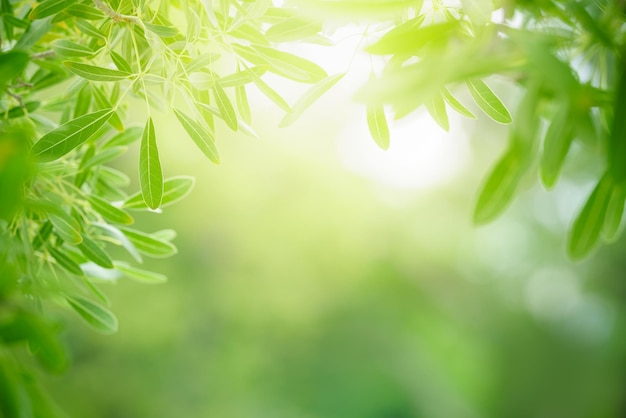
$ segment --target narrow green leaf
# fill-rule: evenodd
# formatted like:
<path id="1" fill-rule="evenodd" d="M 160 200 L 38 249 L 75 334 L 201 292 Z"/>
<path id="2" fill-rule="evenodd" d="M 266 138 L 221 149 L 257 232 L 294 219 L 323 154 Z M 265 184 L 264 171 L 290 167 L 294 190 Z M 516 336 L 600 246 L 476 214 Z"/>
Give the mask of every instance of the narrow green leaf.
<path id="1" fill-rule="evenodd" d="M 166 207 L 175 203 L 181 200 L 189 194 L 193 188 L 195 181 L 193 177 L 183 176 L 175 176 L 164 181 L 164 190 L 161 207 Z M 144 202 L 140 193 L 136 193 L 123 202 L 122 207 L 128 209 L 146 209 L 147 207 Z"/>
<path id="2" fill-rule="evenodd" d="M 235 87 L 236 104 L 239 114 L 245 123 L 250 124 L 251 122 L 251 114 L 247 95 L 246 90 L 244 85 L 240 85 Z"/>
<path id="3" fill-rule="evenodd" d="M 602 236 L 605 242 L 614 242 L 619 237 L 620 227 L 624 211 L 626 196 L 626 187 L 623 185 L 615 184 L 613 187 L 602 231 Z"/>
<path id="4" fill-rule="evenodd" d="M 159 284 L 167 282 L 167 276 L 161 274 L 146 270 L 137 268 L 131 266 L 126 263 L 116 262 L 115 264 L 115 268 L 123 273 L 128 277 L 135 280 L 143 283 L 154 284 Z"/>
<path id="5" fill-rule="evenodd" d="M 219 83 L 215 83 L 213 87 L 214 94 L 215 100 L 223 120 L 226 122 L 226 123 L 232 130 L 237 131 L 238 127 L 238 121 L 236 113 L 232 104 L 228 96 L 222 87 Z"/>
<path id="6" fill-rule="evenodd" d="M 503 212 L 513 199 L 519 181 L 524 172 L 525 165 L 519 155 L 513 150 L 509 150 L 497 163 L 488 177 L 481 189 L 476 205 L 473 218 L 475 224 L 483 224 L 491 221 Z"/>
<path id="7" fill-rule="evenodd" d="M 61 212 L 49 215 L 49 219 L 54 227 L 54 229 L 62 239 L 72 245 L 77 245 L 81 243 L 83 238 L 80 232 L 80 226 L 75 219 L 64 213 Z"/>
<path id="8" fill-rule="evenodd" d="M 164 257 L 168 257 L 177 253 L 176 247 L 171 243 L 166 240 L 160 239 L 150 234 L 124 227 L 118 227 L 124 233 L 140 252 L 146 255 L 159 258 Z"/>
<path id="9" fill-rule="evenodd" d="M 266 32 L 264 37 L 272 42 L 285 42 L 301 40 L 310 36 L 317 34 L 322 28 L 321 23 L 300 17 L 294 16 L 272 25 Z"/>
<path id="10" fill-rule="evenodd" d="M 79 44 L 75 42 L 69 40 L 63 39 L 55 40 L 51 45 L 55 52 L 57 54 L 61 57 L 66 58 L 71 58 L 88 57 L 93 56 L 96 51 L 87 46 Z"/>
<path id="11" fill-rule="evenodd" d="M 372 104 L 368 104 L 366 107 L 366 114 L 368 127 L 371 135 L 374 140 L 379 147 L 384 150 L 388 149 L 390 144 L 390 136 L 384 109 L 382 105 Z"/>
<path id="12" fill-rule="evenodd" d="M 444 100 L 442 94 L 437 94 L 430 99 L 425 105 L 428 112 L 436 123 L 443 129 L 447 132 L 449 131 L 449 121 L 447 112 Z"/>
<path id="13" fill-rule="evenodd" d="M 89 195 L 88 200 L 93 209 L 95 210 L 103 216 L 103 218 L 111 222 L 121 224 L 132 224 L 134 221 L 130 215 L 124 211 L 114 206 L 105 200 L 99 197 L 94 195 Z"/>
<path id="14" fill-rule="evenodd" d="M 196 57 L 192 60 L 186 65 L 185 70 L 188 74 L 198 71 L 202 70 L 211 65 L 220 58 L 220 55 L 215 53 L 205 53 Z"/>
<path id="15" fill-rule="evenodd" d="M 182 112 L 174 108 L 174 112 L 177 118 L 189 136 L 208 159 L 217 164 L 220 162 L 219 155 L 214 143 L 214 137 L 211 131 Z"/>
<path id="16" fill-rule="evenodd" d="M 421 49 L 432 44 L 438 44 L 446 42 L 456 32 L 459 27 L 459 21 L 438 23 L 422 27 L 423 16 L 419 16 L 394 28 L 388 32 L 379 40 L 374 44 L 367 48 L 367 51 L 376 54 L 384 55 L 391 54 L 404 54 L 415 53 Z"/>
<path id="17" fill-rule="evenodd" d="M 33 112 L 39 108 L 41 103 L 36 101 L 25 102 L 23 107 L 21 106 L 17 106 L 13 107 L 7 111 L 2 113 L 0 116 L 4 116 L 8 119 L 10 119 L 22 117 Z"/>
<path id="18" fill-rule="evenodd" d="M 102 267 L 109 269 L 113 269 L 113 264 L 110 258 L 106 252 L 94 241 L 87 237 L 83 235 L 83 239 L 81 243 L 77 245 L 78 248 L 85 257 L 96 264 Z"/>
<path id="19" fill-rule="evenodd" d="M 252 79 L 257 88 L 267 97 L 275 103 L 280 108 L 287 112 L 291 111 L 289 104 L 274 90 L 266 83 L 252 70 L 248 70 L 248 73 Z"/>
<path id="20" fill-rule="evenodd" d="M 461 115 L 471 119 L 476 119 L 476 116 L 468 109 L 454 97 L 448 89 L 444 87 L 442 91 L 444 99 L 450 106 L 454 110 Z"/>
<path id="21" fill-rule="evenodd" d="M 30 19 L 34 20 L 41 19 L 46 17 L 51 16 L 60 12 L 67 8 L 75 2 L 75 0 L 45 0 L 40 3 L 33 9 L 29 15 Z"/>
<path id="22" fill-rule="evenodd" d="M 4 92 L 7 85 L 14 79 L 21 75 L 29 61 L 29 57 L 27 53 L 19 51 L 10 51 L 5 53 L 0 53 L 0 92 Z"/>
<path id="23" fill-rule="evenodd" d="M 105 223 L 94 222 L 92 225 L 97 228 L 105 235 L 114 239 L 114 244 L 122 246 L 138 263 L 142 263 L 143 261 L 141 256 L 134 244 L 117 228 L 109 224 Z M 141 200 L 141 196 L 139 195 L 139 196 Z"/>
<path id="24" fill-rule="evenodd" d="M 317 83 L 305 92 L 295 103 L 289 113 L 284 116 L 279 125 L 279 127 L 285 127 L 290 125 L 298 119 L 302 114 L 306 110 L 318 99 L 335 85 L 338 81 L 342 79 L 345 73 L 340 73 L 329 77 Z"/>
<path id="25" fill-rule="evenodd" d="M 76 118 L 62 125 L 50 132 L 46 134 L 32 147 L 31 154 L 42 162 L 46 162 L 55 160 L 63 156 L 88 140 L 106 123 L 113 113 L 113 109 L 104 109 L 99 111 Z"/>
<path id="26" fill-rule="evenodd" d="M 69 61 L 64 62 L 64 64 L 71 72 L 85 79 L 93 81 L 120 81 L 128 78 L 133 75 L 127 72 L 96 66 Z"/>
<path id="27" fill-rule="evenodd" d="M 569 117 L 569 109 L 565 107 L 558 110 L 556 114 L 552 117 L 552 121 L 546 133 L 543 146 L 540 163 L 540 175 L 543 183 L 547 189 L 552 188 L 558 179 L 564 161 L 573 140 L 574 134 Z"/>
<path id="28" fill-rule="evenodd" d="M 67 271 L 75 275 L 82 276 L 84 275 L 84 273 L 78 264 L 75 262 L 61 250 L 54 248 L 49 248 L 48 250 L 52 256 L 58 264 L 60 266 Z"/>
<path id="29" fill-rule="evenodd" d="M 118 328 L 118 321 L 114 314 L 104 307 L 80 296 L 73 295 L 75 296 L 65 296 L 68 303 L 87 323 L 100 332 L 108 334 L 117 332 Z"/>
<path id="30" fill-rule="evenodd" d="M 284 77 L 297 81 L 307 83 L 315 83 L 322 80 L 328 76 L 324 69 L 312 62 L 308 60 L 298 56 L 271 48 L 258 45 L 251 47 L 264 58 L 269 65 L 268 70 Z"/>
<path id="31" fill-rule="evenodd" d="M 253 76 L 248 72 L 253 72 L 259 77 L 266 73 L 267 69 L 267 65 L 256 65 L 258 66 L 251 67 L 245 70 L 236 72 L 227 76 L 220 78 L 219 81 L 223 88 L 233 87 L 250 83 L 254 81 Z"/>
<path id="32" fill-rule="evenodd" d="M 106 35 L 99 29 L 94 26 L 90 23 L 86 21 L 78 19 L 76 22 L 76 27 L 83 33 L 93 38 L 99 38 L 106 39 Z"/>
<path id="33" fill-rule="evenodd" d="M 136 141 L 141 138 L 143 131 L 142 127 L 136 126 L 128 127 L 123 131 L 117 134 L 108 140 L 103 146 L 104 149 L 130 145 Z"/>
<path id="34" fill-rule="evenodd" d="M 139 164 L 140 172 L 140 181 L 143 199 L 147 206 L 152 209 L 158 208 L 161 203 L 163 192 L 163 177 L 156 142 L 156 137 L 151 116 L 149 117 L 143 132 L 140 150 L 140 160 Z"/>
<path id="35" fill-rule="evenodd" d="M 81 3 L 83 4 L 74 4 L 66 9 L 66 12 L 71 15 L 77 17 L 87 20 L 99 20 L 104 18 L 104 14 L 100 10 L 93 6 L 87 4 Z"/>
<path id="36" fill-rule="evenodd" d="M 150 31 L 160 37 L 167 38 L 175 37 L 181 33 L 174 27 L 155 24 L 150 23 L 146 22 L 143 22 L 145 27 Z"/>
<path id="37" fill-rule="evenodd" d="M 504 124 L 512 123 L 512 118 L 509 111 L 491 89 L 481 80 L 470 80 L 466 83 L 474 100 L 485 114 L 495 121 Z"/>
<path id="38" fill-rule="evenodd" d="M 568 251 L 571 257 L 575 259 L 581 259 L 591 251 L 597 243 L 604 225 L 613 189 L 613 179 L 606 173 L 597 184 L 575 221 L 570 231 L 568 246 Z"/>
<path id="39" fill-rule="evenodd" d="M 126 59 L 116 52 L 110 49 L 109 53 L 112 60 L 118 70 L 128 73 L 132 73 L 133 71 L 130 65 Z"/>

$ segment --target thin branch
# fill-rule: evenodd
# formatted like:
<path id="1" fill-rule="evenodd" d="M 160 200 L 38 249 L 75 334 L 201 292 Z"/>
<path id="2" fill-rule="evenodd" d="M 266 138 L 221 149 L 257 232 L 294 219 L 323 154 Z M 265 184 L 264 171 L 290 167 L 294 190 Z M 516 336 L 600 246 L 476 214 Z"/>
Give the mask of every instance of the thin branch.
<path id="1" fill-rule="evenodd" d="M 113 20 L 117 22 L 127 22 L 134 23 L 138 25 L 143 28 L 144 26 L 142 21 L 138 17 L 130 15 L 121 14 L 115 11 L 102 0 L 93 0 L 94 5 L 106 15 Z"/>

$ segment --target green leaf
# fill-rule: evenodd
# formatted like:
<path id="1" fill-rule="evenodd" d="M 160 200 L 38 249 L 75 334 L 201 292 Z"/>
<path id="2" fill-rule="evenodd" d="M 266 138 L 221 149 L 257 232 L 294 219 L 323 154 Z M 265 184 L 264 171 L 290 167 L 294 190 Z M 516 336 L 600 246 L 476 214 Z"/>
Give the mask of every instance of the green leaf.
<path id="1" fill-rule="evenodd" d="M 70 216 L 60 211 L 57 213 L 49 215 L 49 219 L 54 227 L 54 229 L 62 239 L 72 245 L 77 245 L 81 243 L 83 239 L 80 230 L 80 226 L 76 220 Z"/>
<path id="2" fill-rule="evenodd" d="M 106 39 L 106 35 L 99 29 L 94 26 L 88 22 L 79 19 L 76 22 L 76 27 L 83 33 L 93 38 L 97 38 Z"/>
<path id="3" fill-rule="evenodd" d="M 432 44 L 439 44 L 447 41 L 450 36 L 454 34 L 459 27 L 459 21 L 438 23 L 423 27 L 421 25 L 423 17 L 419 16 L 404 23 L 394 28 L 384 35 L 379 41 L 367 48 L 368 52 L 375 54 L 385 55 L 390 54 L 404 54 L 415 53 L 421 49 Z"/>
<path id="4" fill-rule="evenodd" d="M 35 111 L 39 108 L 41 103 L 36 101 L 25 102 L 23 107 L 21 106 L 17 106 L 13 107 L 7 111 L 1 116 L 6 116 L 7 119 L 10 119 L 22 117 Z"/>
<path id="5" fill-rule="evenodd" d="M 238 71 L 234 73 L 224 77 L 220 78 L 220 83 L 223 88 L 233 87 L 250 83 L 255 80 L 249 72 L 254 72 L 255 76 L 261 77 L 267 70 L 267 65 L 259 65 L 247 69 L 242 71 Z"/>
<path id="6" fill-rule="evenodd" d="M 438 125 L 447 132 L 449 131 L 449 121 L 445 104 L 442 94 L 438 94 L 433 96 L 430 101 L 425 104 L 426 108 L 428 112 Z"/>
<path id="7" fill-rule="evenodd" d="M 556 114 L 552 117 L 552 121 L 546 133 L 540 163 L 540 170 L 541 180 L 548 190 L 554 186 L 559 176 L 564 161 L 573 140 L 574 134 L 569 117 L 569 109 L 565 107 L 559 109 Z"/>
<path id="8" fill-rule="evenodd" d="M 152 32 L 160 37 L 167 38 L 175 37 L 181 33 L 174 27 L 167 26 L 143 22 L 145 28 Z"/>
<path id="9" fill-rule="evenodd" d="M 103 218 L 111 222 L 119 224 L 132 224 L 134 221 L 130 215 L 124 211 L 114 206 L 105 200 L 99 197 L 94 195 L 89 195 L 88 200 L 93 209 L 95 210 L 103 216 Z"/>
<path id="10" fill-rule="evenodd" d="M 602 231 L 602 236 L 605 242 L 614 242 L 619 237 L 620 227 L 624 211 L 626 196 L 626 188 L 624 185 L 614 184 L 606 213 L 605 220 Z"/>
<path id="11" fill-rule="evenodd" d="M 606 217 L 613 190 L 613 179 L 606 173 L 597 184 L 575 221 L 570 231 L 568 246 L 568 251 L 571 257 L 575 259 L 581 259 L 591 251 L 598 242 Z"/>
<path id="12" fill-rule="evenodd" d="M 318 99 L 335 85 L 338 81 L 342 79 L 345 73 L 340 73 L 329 77 L 317 83 L 306 91 L 294 104 L 290 112 L 286 114 L 279 124 L 279 127 L 285 127 L 290 125 L 298 119 L 302 114 L 306 110 Z"/>
<path id="13" fill-rule="evenodd" d="M 107 121 L 113 113 L 113 109 L 104 109 L 99 111 L 76 118 L 62 125 L 50 132 L 46 134 L 32 147 L 31 154 L 42 162 L 47 162 L 55 160 L 63 156 L 90 139 Z"/>
<path id="14" fill-rule="evenodd" d="M 94 55 L 95 51 L 88 47 L 69 40 L 63 39 L 55 40 L 51 45 L 55 52 L 57 54 L 61 57 L 66 58 L 89 57 Z"/>
<path id="15" fill-rule="evenodd" d="M 291 111 L 289 104 L 274 90 L 266 83 L 252 70 L 248 70 L 248 73 L 252 79 L 257 88 L 267 97 L 276 104 L 280 108 L 287 112 Z"/>
<path id="16" fill-rule="evenodd" d="M 38 4 L 31 12 L 29 16 L 31 20 L 36 20 L 44 18 L 50 16 L 54 15 L 64 10 L 74 3 L 77 0 L 45 0 Z"/>
<path id="17" fill-rule="evenodd" d="M 66 12 L 71 15 L 77 17 L 87 20 L 99 20 L 104 18 L 104 14 L 97 8 L 87 4 L 75 4 L 66 9 Z"/>
<path id="18" fill-rule="evenodd" d="M 104 109 L 110 109 L 114 107 L 110 101 L 107 96 L 101 89 L 94 85 L 91 91 L 93 92 L 93 96 L 99 108 Z M 123 122 L 115 109 L 108 120 L 109 124 L 117 130 L 121 132 L 124 131 L 124 126 Z"/>
<path id="19" fill-rule="evenodd" d="M 118 321 L 112 312 L 102 306 L 80 296 L 75 295 L 73 296 L 66 296 L 66 299 L 69 304 L 87 323 L 100 332 L 108 334 L 117 332 L 118 328 Z"/>
<path id="20" fill-rule="evenodd" d="M 251 47 L 234 47 L 235 51 L 242 55 L 244 58 L 249 59 L 253 62 L 268 64 L 268 70 L 278 75 L 297 81 L 307 83 L 315 83 L 327 77 L 327 73 L 318 65 L 308 60 L 289 53 L 277 50 L 272 48 L 259 45 L 255 45 Z"/>
<path id="21" fill-rule="evenodd" d="M 175 246 L 166 240 L 160 239 L 150 234 L 124 227 L 118 227 L 128 238 L 140 252 L 146 255 L 159 258 L 172 256 L 178 252 Z"/>
<path id="22" fill-rule="evenodd" d="M 498 162 L 488 177 L 481 189 L 476 205 L 473 218 L 475 224 L 483 224 L 491 221 L 503 212 L 513 199 L 517 186 L 524 172 L 525 166 L 524 162 L 514 150 L 509 150 Z"/>
<path id="23" fill-rule="evenodd" d="M 476 103 L 486 115 L 495 121 L 504 124 L 512 123 L 512 118 L 509 111 L 491 89 L 481 80 L 470 80 L 466 82 L 472 96 Z"/>
<path id="24" fill-rule="evenodd" d="M 68 256 L 61 250 L 54 248 L 49 248 L 48 250 L 52 256 L 61 267 L 67 271 L 75 275 L 83 277 L 84 273 L 78 264 Z"/>
<path id="25" fill-rule="evenodd" d="M 390 136 L 384 109 L 382 105 L 374 104 L 368 104 L 366 107 L 366 114 L 368 127 L 371 135 L 374 140 L 379 147 L 384 150 L 388 149 L 390 144 Z"/>
<path id="26" fill-rule="evenodd" d="M 83 239 L 81 243 L 77 245 L 78 248 L 85 257 L 96 264 L 102 267 L 109 269 L 113 269 L 113 263 L 108 255 L 97 243 L 83 235 Z"/>
<path id="27" fill-rule="evenodd" d="M 121 81 L 128 78 L 133 75 L 127 72 L 96 66 L 69 61 L 64 62 L 64 64 L 71 72 L 85 79 L 93 81 Z"/>
<path id="28" fill-rule="evenodd" d="M 140 174 L 140 182 L 142 194 L 144 201 L 149 208 L 154 209 L 158 208 L 161 203 L 163 192 L 163 177 L 156 142 L 156 137 L 151 116 L 147 122 L 143 132 L 140 150 L 140 160 L 139 164 Z"/>
<path id="29" fill-rule="evenodd" d="M 143 261 L 141 256 L 137 249 L 131 241 L 117 228 L 109 224 L 105 223 L 94 222 L 92 225 L 97 228 L 105 235 L 114 239 L 114 244 L 122 246 L 138 263 L 142 263 Z"/>
<path id="30" fill-rule="evenodd" d="M 123 273 L 128 277 L 135 280 L 143 283 L 154 284 L 159 284 L 167 282 L 167 276 L 157 273 L 137 268 L 131 266 L 126 263 L 116 262 L 115 264 L 115 268 Z"/>
<path id="31" fill-rule="evenodd" d="M 214 142 L 214 137 L 211 131 L 182 112 L 174 108 L 174 112 L 177 118 L 187 133 L 194 142 L 207 158 L 218 165 L 220 161 L 218 152 Z"/>
<path id="32" fill-rule="evenodd" d="M 196 57 L 192 60 L 186 65 L 185 70 L 188 74 L 198 71 L 202 70 L 211 65 L 220 58 L 220 55 L 215 53 L 205 53 Z"/>
<path id="33" fill-rule="evenodd" d="M 0 93 L 4 91 L 7 85 L 14 79 L 21 75 L 29 61 L 29 57 L 27 53 L 19 51 L 10 51 L 5 53 L 0 53 Z"/>
<path id="34" fill-rule="evenodd" d="M 461 103 L 452 95 L 448 89 L 444 87 L 442 91 L 444 99 L 450 106 L 454 110 L 461 115 L 471 119 L 476 119 L 476 116 Z"/>
<path id="35" fill-rule="evenodd" d="M 215 100 L 223 120 L 226 122 L 226 123 L 232 130 L 237 131 L 238 127 L 238 120 L 233 106 L 228 96 L 218 81 L 213 87 L 214 94 Z"/>
<path id="36" fill-rule="evenodd" d="M 111 138 L 103 145 L 103 149 L 130 145 L 136 141 L 141 138 L 143 132 L 143 128 L 138 126 L 133 126 L 131 127 L 127 127 L 124 131 L 117 134 Z"/>
<path id="37" fill-rule="evenodd" d="M 266 39 L 272 42 L 285 42 L 301 40 L 318 33 L 322 28 L 321 23 L 300 17 L 293 16 L 275 24 L 268 29 L 265 34 Z"/>
<path id="38" fill-rule="evenodd" d="M 132 73 L 133 71 L 130 65 L 126 59 L 119 54 L 112 50 L 110 50 L 109 53 L 113 62 L 117 68 L 119 70 L 128 73 Z"/>
<path id="39" fill-rule="evenodd" d="M 235 87 L 235 91 L 236 103 L 239 114 L 245 123 L 250 124 L 251 122 L 251 114 L 247 95 L 246 90 L 244 85 L 240 85 Z"/>
<path id="40" fill-rule="evenodd" d="M 164 190 L 161 207 L 166 207 L 179 201 L 188 195 L 193 188 L 195 181 L 193 177 L 183 176 L 175 176 L 164 181 Z M 136 193 L 128 198 L 123 204 L 122 208 L 133 209 L 146 209 L 147 207 L 144 202 L 140 193 Z"/>

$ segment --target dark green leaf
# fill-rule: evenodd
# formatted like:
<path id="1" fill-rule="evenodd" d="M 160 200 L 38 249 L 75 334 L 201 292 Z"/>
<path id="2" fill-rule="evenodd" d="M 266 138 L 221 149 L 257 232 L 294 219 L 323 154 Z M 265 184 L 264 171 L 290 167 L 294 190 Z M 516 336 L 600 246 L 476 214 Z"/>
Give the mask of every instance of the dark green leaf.
<path id="1" fill-rule="evenodd" d="M 77 245 L 78 248 L 85 257 L 96 264 L 102 267 L 109 269 L 113 268 L 113 263 L 108 255 L 96 242 L 85 236 L 84 235 L 81 243 Z"/>
<path id="2" fill-rule="evenodd" d="M 84 273 L 78 264 L 73 260 L 66 254 L 61 250 L 54 248 L 48 248 L 49 252 L 59 265 L 67 271 L 75 275 L 81 276 L 85 274 Z"/>

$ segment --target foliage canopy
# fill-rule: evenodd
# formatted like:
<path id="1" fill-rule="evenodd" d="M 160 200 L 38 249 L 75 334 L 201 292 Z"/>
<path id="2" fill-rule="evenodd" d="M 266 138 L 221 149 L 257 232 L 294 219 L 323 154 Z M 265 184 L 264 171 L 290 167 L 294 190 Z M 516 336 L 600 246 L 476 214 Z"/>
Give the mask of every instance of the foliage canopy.
<path id="1" fill-rule="evenodd" d="M 46 313 L 55 305 L 71 309 L 99 332 L 114 333 L 118 323 L 98 285 L 124 276 L 148 283 L 163 283 L 165 276 L 136 267 L 144 257 L 167 257 L 176 253 L 173 230 L 148 232 L 133 228 L 133 211 L 160 210 L 187 196 L 194 184 L 192 177 L 166 177 L 160 165 L 159 142 L 165 140 L 154 122 L 160 114 L 171 113 L 202 153 L 213 163 L 221 161 L 216 143 L 222 128 L 255 136 L 247 92 L 254 87 L 286 113 L 280 126 L 292 124 L 311 104 L 340 81 L 344 74 L 329 75 L 316 62 L 282 50 L 279 44 L 297 41 L 331 46 L 324 24 L 330 18 L 343 22 L 367 22 L 367 53 L 384 57 L 385 69 L 372 77 L 359 93 L 373 140 L 384 150 L 393 144 L 388 125 L 390 109 L 396 119 L 407 117 L 422 105 L 444 130 L 450 129 L 449 110 L 474 119 L 473 106 L 497 123 L 511 124 L 508 149 L 496 163 L 480 191 L 474 213 L 475 223 L 489 222 L 500 215 L 514 197 L 522 179 L 535 170 L 546 189 L 554 187 L 566 162 L 581 152 L 597 155 L 597 164 L 589 171 L 597 183 L 570 230 L 568 253 L 576 259 L 587 255 L 600 240 L 613 241 L 619 234 L 626 193 L 626 123 L 620 116 L 626 109 L 626 66 L 623 61 L 625 11 L 621 2 L 598 0 L 586 4 L 572 0 L 512 1 L 466 0 L 454 5 L 438 0 L 359 1 L 301 0 L 274 4 L 271 0 L 182 0 L 174 1 L 126 0 L 45 0 L 41 1 L 1 0 L 0 37 L 0 417 L 55 416 L 59 413 L 29 374 L 29 366 L 12 355 L 26 347 L 43 367 L 59 373 L 67 364 L 55 324 Z M 129 177 L 109 164 L 138 142 L 140 190 L 128 194 Z M 268 73 L 311 87 L 291 105 L 263 76 Z M 520 97 L 512 113 L 490 86 L 492 75 L 511 81 Z M 127 113 L 139 101 L 145 105 L 145 125 L 127 125 Z M 471 98 L 476 106 L 462 103 L 462 97 Z M 116 247 L 128 253 L 125 262 Z"/>

